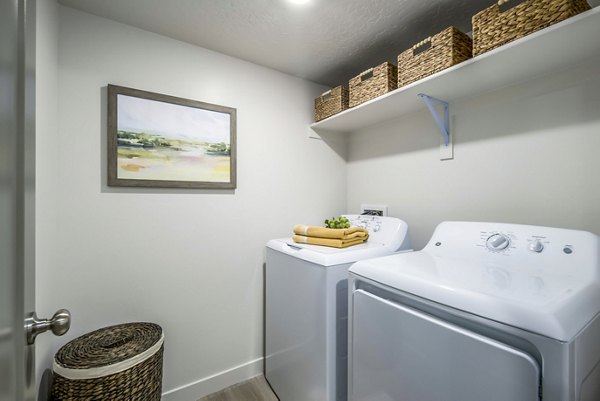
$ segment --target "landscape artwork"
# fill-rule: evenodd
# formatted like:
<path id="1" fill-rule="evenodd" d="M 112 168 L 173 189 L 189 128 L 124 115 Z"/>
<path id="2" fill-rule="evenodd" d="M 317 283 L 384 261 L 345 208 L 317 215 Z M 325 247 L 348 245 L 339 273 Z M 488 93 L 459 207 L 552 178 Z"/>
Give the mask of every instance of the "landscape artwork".
<path id="1" fill-rule="evenodd" d="M 127 88 L 109 85 L 108 130 L 109 141 L 108 152 L 108 186 L 129 186 L 191 188 L 218 188 L 222 189 L 235 188 L 235 134 L 236 112 L 233 108 Z"/>

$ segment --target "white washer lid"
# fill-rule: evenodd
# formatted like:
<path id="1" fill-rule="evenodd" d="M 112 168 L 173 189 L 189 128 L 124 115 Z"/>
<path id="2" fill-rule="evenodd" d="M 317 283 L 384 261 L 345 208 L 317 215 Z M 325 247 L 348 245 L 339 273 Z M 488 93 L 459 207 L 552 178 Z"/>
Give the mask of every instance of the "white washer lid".
<path id="1" fill-rule="evenodd" d="M 562 247 L 551 249 L 552 244 L 561 244 L 557 238 L 550 237 L 546 256 L 525 250 L 519 255 L 518 245 L 526 244 L 524 235 L 515 235 L 514 248 L 504 254 L 490 253 L 475 244 L 472 248 L 443 251 L 434 243 L 440 243 L 440 235 L 434 235 L 424 251 L 394 255 L 358 262 L 350 268 L 350 272 L 393 288 L 489 319 L 562 341 L 569 341 L 591 320 L 600 312 L 600 285 L 598 260 L 599 250 L 597 237 L 593 234 L 565 229 L 577 235 L 576 241 L 571 241 L 573 252 L 572 256 L 563 252 Z M 545 257 L 545 263 L 535 263 Z M 532 226 L 520 226 L 528 229 Z"/>
<path id="2" fill-rule="evenodd" d="M 323 266 L 330 266 L 349 263 L 368 258 L 374 258 L 391 254 L 392 252 L 381 243 L 377 243 L 370 240 L 362 244 L 356 245 L 346 248 L 336 248 L 330 247 L 296 243 L 290 238 L 284 238 L 271 240 L 267 243 L 267 247 L 294 257 L 308 261 Z"/>

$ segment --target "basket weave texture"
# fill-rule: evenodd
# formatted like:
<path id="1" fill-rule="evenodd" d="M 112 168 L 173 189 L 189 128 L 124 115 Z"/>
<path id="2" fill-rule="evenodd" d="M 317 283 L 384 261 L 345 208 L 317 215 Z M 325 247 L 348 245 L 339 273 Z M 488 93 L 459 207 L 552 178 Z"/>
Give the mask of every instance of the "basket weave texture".
<path id="1" fill-rule="evenodd" d="M 150 357 L 126 370 L 117 373 L 95 378 L 74 380 L 63 377 L 55 372 L 51 395 L 51 400 L 90 401 L 110 400 L 115 401 L 160 401 L 162 386 L 162 367 L 164 346 L 162 346 Z M 130 359 L 149 349 L 161 339 L 162 333 L 161 327 L 152 323 L 129 323 L 100 329 L 77 338 L 63 346 L 57 353 L 54 362 L 62 368 L 87 370 L 93 368 L 100 368 Z"/>
<path id="2" fill-rule="evenodd" d="M 389 92 L 397 88 L 397 67 L 389 62 L 386 62 L 377 66 L 367 70 L 349 81 L 349 107 L 354 107 L 360 104 Z"/>
<path id="3" fill-rule="evenodd" d="M 324 93 L 315 99 L 315 121 L 319 121 L 336 114 L 348 108 L 349 106 L 349 98 L 348 89 L 343 86 L 338 86 Z"/>
<path id="4" fill-rule="evenodd" d="M 561 21 L 576 15 L 591 8 L 585 0 L 527 0 L 503 12 L 501 8 L 510 1 L 500 0 L 499 2 L 480 12 L 472 17 L 473 33 L 473 55 L 476 56 Z"/>
<path id="5" fill-rule="evenodd" d="M 417 44 L 403 52 L 398 57 L 398 86 L 400 87 L 411 83 L 428 76 L 466 60 L 472 57 L 472 41 L 470 37 L 454 27 L 450 27 L 437 34 Z"/>

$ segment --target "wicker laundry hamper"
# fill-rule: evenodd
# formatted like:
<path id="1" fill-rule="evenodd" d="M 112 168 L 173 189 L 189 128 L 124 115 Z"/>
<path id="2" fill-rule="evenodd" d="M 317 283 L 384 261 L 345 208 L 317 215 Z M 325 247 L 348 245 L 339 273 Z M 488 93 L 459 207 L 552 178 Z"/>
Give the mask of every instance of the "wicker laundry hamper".
<path id="1" fill-rule="evenodd" d="M 164 336 L 160 326 L 152 323 L 128 323 L 103 328 L 84 335 L 69 342 L 60 349 L 55 356 L 53 365 L 54 379 L 51 400 L 92 401 L 108 400 L 115 401 L 161 401 L 163 348 Z"/>

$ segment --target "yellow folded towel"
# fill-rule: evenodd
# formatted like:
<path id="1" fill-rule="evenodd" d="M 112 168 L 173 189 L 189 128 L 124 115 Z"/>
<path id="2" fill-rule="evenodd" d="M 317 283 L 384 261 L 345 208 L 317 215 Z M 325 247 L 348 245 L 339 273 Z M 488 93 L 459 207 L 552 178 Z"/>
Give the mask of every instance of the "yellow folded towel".
<path id="1" fill-rule="evenodd" d="M 366 229 L 359 227 L 352 227 L 344 229 L 335 229 L 316 226 L 310 226 L 299 224 L 293 227 L 294 234 L 303 236 L 323 238 L 340 239 L 351 239 L 360 238 L 364 239 L 368 238 L 368 232 Z"/>
<path id="2" fill-rule="evenodd" d="M 331 247 L 342 248 L 360 244 L 366 241 L 364 238 L 346 239 L 321 238 L 317 237 L 298 235 L 293 235 L 292 239 L 297 243 L 301 243 L 306 244 L 327 246 Z"/>

